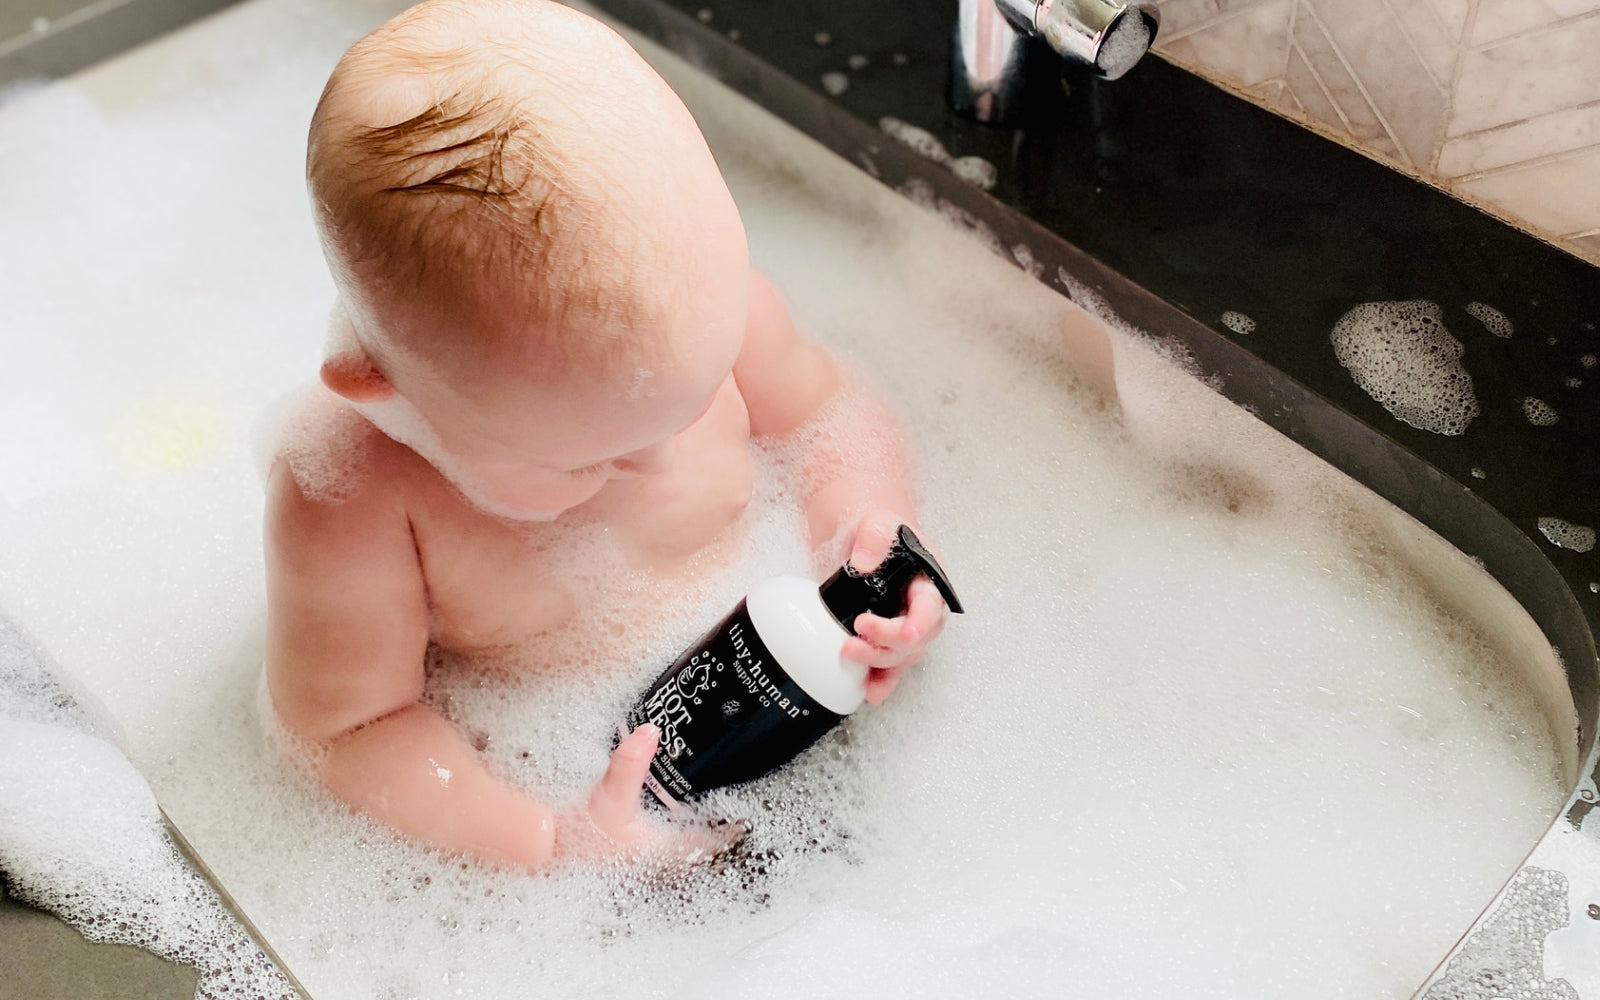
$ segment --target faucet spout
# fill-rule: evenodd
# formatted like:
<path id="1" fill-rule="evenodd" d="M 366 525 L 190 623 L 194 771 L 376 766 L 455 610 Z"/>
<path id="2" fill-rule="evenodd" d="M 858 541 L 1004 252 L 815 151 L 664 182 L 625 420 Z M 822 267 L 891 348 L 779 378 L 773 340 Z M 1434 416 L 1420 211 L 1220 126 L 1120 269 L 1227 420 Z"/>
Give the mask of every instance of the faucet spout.
<path id="1" fill-rule="evenodd" d="M 1003 125 L 1015 121 L 1020 112 L 1030 38 L 1039 37 L 1064 58 L 1086 65 L 1096 74 L 1113 81 L 1132 69 L 1154 42 L 1160 15 L 1153 3 L 1137 3 L 1130 0 L 959 0 L 953 40 L 948 98 L 953 109 L 984 123 Z"/>

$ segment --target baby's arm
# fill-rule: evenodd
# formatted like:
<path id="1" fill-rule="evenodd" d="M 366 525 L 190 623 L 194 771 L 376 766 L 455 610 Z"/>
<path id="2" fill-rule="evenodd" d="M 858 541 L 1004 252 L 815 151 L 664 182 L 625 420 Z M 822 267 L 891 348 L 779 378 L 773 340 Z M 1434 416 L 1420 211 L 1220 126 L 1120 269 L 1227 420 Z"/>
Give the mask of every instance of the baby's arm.
<path id="1" fill-rule="evenodd" d="M 268 589 L 267 680 L 274 707 L 286 728 L 318 749 L 317 775 L 336 798 L 427 844 L 526 869 L 541 869 L 558 852 L 589 838 L 626 845 L 638 832 L 640 788 L 658 737 L 651 727 L 642 727 L 619 747 L 584 811 L 564 816 L 495 777 L 455 727 L 422 702 L 428 613 L 424 580 L 408 518 L 399 500 L 382 489 L 360 489 L 345 501 L 331 505 L 307 499 L 282 461 L 269 476 L 266 534 Z"/>
<path id="2" fill-rule="evenodd" d="M 850 549 L 849 564 L 860 570 L 872 570 L 886 556 L 900 523 L 916 525 L 909 454 L 901 422 L 888 402 L 863 389 L 851 402 L 849 441 L 830 436 L 831 427 L 809 437 L 804 463 L 810 493 L 805 507 L 813 548 L 827 544 L 849 520 L 860 519 Z M 779 436 L 795 431 L 847 385 L 829 351 L 799 334 L 786 306 L 767 278 L 753 270 L 746 340 L 735 368 L 735 376 L 749 412 L 752 434 Z M 906 614 L 892 620 L 865 613 L 853 624 L 860 638 L 848 639 L 844 655 L 872 667 L 867 686 L 868 701 L 880 703 L 943 627 L 946 609 L 931 581 L 920 575 L 910 587 Z"/>

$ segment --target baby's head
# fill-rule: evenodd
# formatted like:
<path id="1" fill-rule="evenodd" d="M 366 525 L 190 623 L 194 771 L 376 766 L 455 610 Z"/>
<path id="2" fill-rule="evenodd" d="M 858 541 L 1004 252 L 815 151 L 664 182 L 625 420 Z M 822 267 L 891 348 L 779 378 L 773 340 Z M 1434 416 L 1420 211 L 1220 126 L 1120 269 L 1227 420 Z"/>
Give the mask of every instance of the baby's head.
<path id="1" fill-rule="evenodd" d="M 663 461 L 673 437 L 703 413 L 730 371 L 744 334 L 748 285 L 747 250 L 737 211 L 695 122 L 673 92 L 618 35 L 585 15 L 543 0 L 432 0 L 406 12 L 354 45 L 335 68 L 312 120 L 307 169 L 316 220 L 341 299 L 322 379 L 391 435 L 421 452 L 481 506 L 511 516 L 551 517 L 589 498 L 614 476 L 643 472 Z"/>

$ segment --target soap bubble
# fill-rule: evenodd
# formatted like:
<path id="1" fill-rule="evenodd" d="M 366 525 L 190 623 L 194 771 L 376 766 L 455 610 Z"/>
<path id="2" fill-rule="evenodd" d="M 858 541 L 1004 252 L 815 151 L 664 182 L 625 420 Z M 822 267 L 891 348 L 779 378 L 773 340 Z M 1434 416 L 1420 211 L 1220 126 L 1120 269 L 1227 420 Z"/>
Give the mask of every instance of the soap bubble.
<path id="1" fill-rule="evenodd" d="M 1529 423 L 1537 427 L 1545 427 L 1552 426 L 1560 421 L 1559 414 L 1552 406 L 1543 400 L 1533 397 L 1527 397 L 1522 400 L 1522 407 L 1524 415 Z"/>
<path id="2" fill-rule="evenodd" d="M 1230 310 L 1222 313 L 1221 323 L 1236 334 L 1247 335 L 1254 332 L 1256 325 L 1252 318 L 1240 312 Z"/>
<path id="3" fill-rule="evenodd" d="M 1462 363 L 1463 346 L 1444 325 L 1442 311 L 1436 303 L 1418 299 L 1414 301 L 1364 303 L 1351 309 L 1336 324 L 1331 337 L 1337 358 L 1360 386 L 1396 418 L 1419 429 L 1450 436 L 1463 434 L 1480 411 L 1471 376 Z"/>
<path id="4" fill-rule="evenodd" d="M 1514 332 L 1514 327 L 1511 321 L 1502 313 L 1498 310 L 1481 302 L 1471 302 L 1465 307 L 1465 311 L 1480 321 L 1489 332 L 1495 336 L 1502 338 L 1510 338 Z"/>
<path id="5" fill-rule="evenodd" d="M 1540 531 L 1553 545 L 1578 552 L 1587 552 L 1593 549 L 1596 543 L 1596 532 L 1594 528 L 1576 524 L 1557 517 L 1539 517 L 1536 522 Z"/>

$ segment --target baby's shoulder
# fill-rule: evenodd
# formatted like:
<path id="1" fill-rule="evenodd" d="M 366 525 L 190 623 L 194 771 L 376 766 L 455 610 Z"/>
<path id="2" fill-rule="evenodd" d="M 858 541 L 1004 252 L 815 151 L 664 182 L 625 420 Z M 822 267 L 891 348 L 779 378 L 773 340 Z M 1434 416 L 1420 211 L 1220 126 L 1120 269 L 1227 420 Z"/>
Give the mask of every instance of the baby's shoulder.
<path id="1" fill-rule="evenodd" d="M 404 591 L 421 578 L 410 513 L 414 500 L 407 495 L 403 464 L 392 443 L 350 408 L 328 409 L 311 400 L 284 415 L 275 449 L 268 454 L 264 519 L 264 550 L 276 598 L 327 608 L 347 608 L 380 595 Z"/>
<path id="2" fill-rule="evenodd" d="M 316 385 L 285 402 L 264 433 L 262 447 L 269 502 L 269 518 L 336 524 L 391 513 L 403 517 L 409 495 L 417 490 L 416 454 L 388 438 L 344 401 Z"/>

